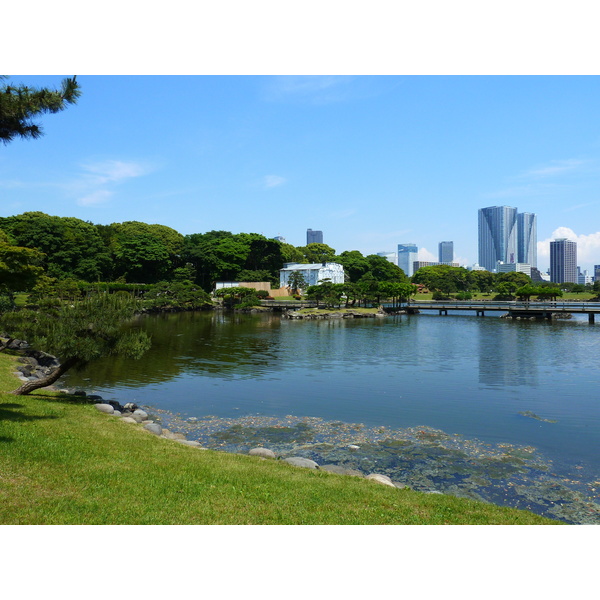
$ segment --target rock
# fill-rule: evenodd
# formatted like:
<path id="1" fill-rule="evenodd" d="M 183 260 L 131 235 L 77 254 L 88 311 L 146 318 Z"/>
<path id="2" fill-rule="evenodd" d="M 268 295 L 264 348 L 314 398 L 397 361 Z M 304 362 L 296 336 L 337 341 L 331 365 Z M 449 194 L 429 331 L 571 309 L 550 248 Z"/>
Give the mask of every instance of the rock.
<path id="1" fill-rule="evenodd" d="M 186 440 L 186 436 L 184 434 L 180 433 L 172 432 L 167 429 L 163 428 L 162 435 L 164 437 L 168 439 L 177 440 Z"/>
<path id="2" fill-rule="evenodd" d="M 364 477 L 364 475 L 359 471 L 355 469 L 348 468 L 338 465 L 330 464 L 320 466 L 320 469 L 326 471 L 342 475 L 346 475 L 360 477 Z"/>
<path id="3" fill-rule="evenodd" d="M 92 401 L 96 401 L 103 400 L 103 399 L 100 395 L 96 395 L 92 394 L 94 395 L 89 395 L 87 396 L 88 400 Z M 114 404 L 110 403 L 113 407 L 114 409 Z"/>
<path id="4" fill-rule="evenodd" d="M 77 396 L 84 397 L 86 396 L 86 392 L 83 390 L 75 390 L 72 394 L 73 396 Z"/>
<path id="5" fill-rule="evenodd" d="M 134 410 L 133 415 L 138 415 L 142 417 L 142 420 L 144 420 L 148 419 L 148 414 L 143 410 L 138 408 Z"/>
<path id="6" fill-rule="evenodd" d="M 201 445 L 198 441 L 183 439 L 173 439 L 179 443 L 190 446 L 195 447 L 200 447 Z"/>
<path id="7" fill-rule="evenodd" d="M 108 414 L 112 414 L 114 413 L 114 409 L 111 405 L 107 404 L 99 403 L 101 404 L 94 404 L 95 408 L 101 412 Z"/>
<path id="8" fill-rule="evenodd" d="M 248 454 L 252 456 L 258 456 L 264 458 L 268 458 L 275 459 L 276 457 L 275 453 L 271 450 L 266 448 L 261 447 L 257 447 L 250 450 Z"/>
<path id="9" fill-rule="evenodd" d="M 376 482 L 381 484 L 386 485 L 393 487 L 397 487 L 395 485 L 390 478 L 384 475 L 380 474 L 372 473 L 367 476 L 366 479 L 372 480 Z"/>
<path id="10" fill-rule="evenodd" d="M 129 417 L 135 420 L 136 422 L 141 423 L 145 420 L 144 419 L 141 415 L 137 414 L 134 412 L 129 415 Z"/>
<path id="11" fill-rule="evenodd" d="M 356 450 L 360 449 L 360 446 L 356 445 L 348 445 L 348 448 L 352 450 Z"/>
<path id="12" fill-rule="evenodd" d="M 319 468 L 318 464 L 314 461 L 303 457 L 291 457 L 284 459 L 284 461 L 294 466 L 302 467 L 306 468 L 317 469 Z"/>
<path id="13" fill-rule="evenodd" d="M 114 410 L 113 415 L 116 416 L 120 417 L 122 413 L 120 411 L 116 410 Z"/>
<path id="14" fill-rule="evenodd" d="M 149 423 L 151 424 L 144 425 L 144 429 L 149 432 L 155 435 L 160 436 L 162 433 L 162 427 L 159 425 L 155 423 Z"/>
<path id="15" fill-rule="evenodd" d="M 124 408 L 133 412 L 134 411 L 139 408 L 135 403 L 129 402 L 124 405 Z"/>
<path id="16" fill-rule="evenodd" d="M 126 416 L 121 418 L 122 421 L 128 423 L 137 424 L 137 421 L 128 416 Z"/>

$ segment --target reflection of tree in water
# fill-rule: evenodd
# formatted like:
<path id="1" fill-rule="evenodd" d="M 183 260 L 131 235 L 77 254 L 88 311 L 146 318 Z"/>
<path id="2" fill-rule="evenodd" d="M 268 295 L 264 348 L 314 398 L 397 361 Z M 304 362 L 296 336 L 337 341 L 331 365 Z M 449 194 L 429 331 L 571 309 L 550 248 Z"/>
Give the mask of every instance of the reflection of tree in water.
<path id="1" fill-rule="evenodd" d="M 477 346 L 479 366 L 479 382 L 484 385 L 493 386 L 515 386 L 538 385 L 537 348 L 539 348 L 539 338 L 529 334 L 532 327 L 539 328 L 546 328 L 546 323 L 523 321 L 503 321 L 499 323 L 490 316 L 488 321 L 478 328 Z"/>
<path id="2" fill-rule="evenodd" d="M 280 325 L 280 317 L 271 315 L 241 315 L 210 312 L 183 312 L 179 313 L 142 316 L 134 326 L 144 328 L 152 338 L 152 347 L 140 361 L 115 357 L 95 362 L 93 366 L 86 368 L 68 378 L 68 385 L 82 385 L 84 381 L 92 380 L 95 386 L 102 387 L 109 385 L 142 385 L 166 381 L 186 373 L 226 376 L 249 377 L 258 375 L 267 369 L 277 369 L 279 359 L 277 351 L 278 338 L 269 332 Z"/>

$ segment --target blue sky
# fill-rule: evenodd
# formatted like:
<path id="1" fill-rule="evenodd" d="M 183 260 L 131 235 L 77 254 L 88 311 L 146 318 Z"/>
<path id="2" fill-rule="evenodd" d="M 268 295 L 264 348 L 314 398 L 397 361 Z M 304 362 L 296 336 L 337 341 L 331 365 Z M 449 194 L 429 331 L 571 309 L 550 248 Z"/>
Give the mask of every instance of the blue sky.
<path id="1" fill-rule="evenodd" d="M 78 103 L 60 114 L 43 117 L 44 137 L 35 141 L 16 141 L 0 148 L 0 216 L 36 210 L 105 224 L 133 220 L 167 225 L 184 234 L 221 230 L 280 235 L 293 245 L 305 245 L 307 228 L 323 230 L 325 242 L 339 251 L 356 249 L 366 254 L 394 250 L 398 243 L 414 242 L 422 249 L 420 258 L 436 260 L 438 241 L 453 239 L 458 260 L 468 265 L 477 262 L 477 208 L 506 204 L 538 215 L 539 267 L 548 267 L 548 240 L 561 235 L 578 241 L 579 264 L 587 270 L 600 263 L 600 123 L 598 116 L 600 78 L 591 76 L 79 76 L 83 94 Z M 57 86 L 62 76 L 11 76 L 11 83 Z"/>

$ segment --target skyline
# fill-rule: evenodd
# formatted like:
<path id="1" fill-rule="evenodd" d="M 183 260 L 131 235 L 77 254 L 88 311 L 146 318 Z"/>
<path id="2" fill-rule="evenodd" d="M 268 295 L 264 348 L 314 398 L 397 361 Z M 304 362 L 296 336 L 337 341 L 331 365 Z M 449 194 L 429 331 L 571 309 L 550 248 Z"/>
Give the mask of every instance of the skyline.
<path id="1" fill-rule="evenodd" d="M 538 269 L 549 269 L 550 241 L 562 237 L 577 242 L 579 267 L 590 272 L 600 261 L 600 224 L 594 217 L 600 203 L 600 127 L 595 116 L 600 82 L 596 76 L 108 76 L 78 76 L 83 93 L 77 105 L 40 119 L 46 135 L 35 141 L 18 140 L 0 148 L 0 217 L 38 210 L 53 215 L 75 217 L 98 224 L 135 220 L 166 225 L 185 235 L 213 230 L 261 233 L 270 239 L 280 235 L 297 247 L 305 244 L 307 228 L 323 232 L 323 241 L 337 251 L 360 250 L 364 255 L 395 251 L 399 244 L 416 243 L 421 261 L 437 261 L 440 240 L 454 240 L 455 261 L 468 266 L 478 262 L 477 212 L 482 206 L 509 205 L 537 215 Z M 57 87 L 63 76 L 10 76 L 9 83 Z"/>

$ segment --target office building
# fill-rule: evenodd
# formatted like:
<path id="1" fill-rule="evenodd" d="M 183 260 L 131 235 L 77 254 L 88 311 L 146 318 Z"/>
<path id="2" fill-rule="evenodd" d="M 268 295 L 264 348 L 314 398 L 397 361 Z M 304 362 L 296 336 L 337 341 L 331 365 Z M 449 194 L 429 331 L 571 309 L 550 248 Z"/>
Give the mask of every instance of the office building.
<path id="1" fill-rule="evenodd" d="M 479 264 L 492 273 L 498 262 L 509 263 L 517 262 L 517 208 L 505 206 L 494 206 L 480 209 L 478 213 L 478 236 Z"/>
<path id="2" fill-rule="evenodd" d="M 531 265 L 533 267 L 537 267 L 537 215 L 533 213 L 525 213 L 517 213 L 517 262 Z"/>
<path id="3" fill-rule="evenodd" d="M 275 236 L 273 239 L 280 242 L 281 243 L 286 243 L 286 239 L 284 237 L 280 236 Z"/>
<path id="4" fill-rule="evenodd" d="M 453 241 L 443 241 L 439 243 L 438 253 L 438 257 L 439 263 L 452 263 L 454 259 Z"/>
<path id="5" fill-rule="evenodd" d="M 600 265 L 594 265 L 594 281 L 600 281 Z"/>
<path id="6" fill-rule="evenodd" d="M 580 267 L 578 265 L 577 269 L 578 273 L 578 279 L 577 283 L 581 285 L 585 285 L 593 283 L 593 278 L 590 274 L 589 276 L 587 269 L 582 271 Z"/>
<path id="7" fill-rule="evenodd" d="M 562 283 L 569 282 L 578 283 L 577 258 L 577 243 L 564 238 L 560 238 L 550 242 L 550 278 L 553 283 Z"/>
<path id="8" fill-rule="evenodd" d="M 323 242 L 323 232 L 319 230 L 317 230 L 307 229 L 307 245 L 313 243 L 318 243 L 322 244 Z"/>
<path id="9" fill-rule="evenodd" d="M 387 260 L 395 265 L 397 265 L 397 254 L 394 252 L 378 252 L 377 255 L 386 258 Z"/>
<path id="10" fill-rule="evenodd" d="M 418 258 L 418 247 L 413 243 L 406 244 L 398 244 L 397 250 L 398 260 L 397 266 L 402 269 L 406 276 L 410 277 L 414 274 L 413 267 L 413 262 Z"/>
<path id="11" fill-rule="evenodd" d="M 532 275 L 532 268 L 530 264 L 524 263 L 503 263 L 499 261 L 497 264 L 496 270 L 498 273 L 517 272 L 521 272 L 525 274 L 529 277 L 533 276 Z"/>

